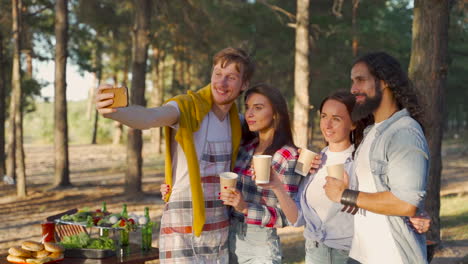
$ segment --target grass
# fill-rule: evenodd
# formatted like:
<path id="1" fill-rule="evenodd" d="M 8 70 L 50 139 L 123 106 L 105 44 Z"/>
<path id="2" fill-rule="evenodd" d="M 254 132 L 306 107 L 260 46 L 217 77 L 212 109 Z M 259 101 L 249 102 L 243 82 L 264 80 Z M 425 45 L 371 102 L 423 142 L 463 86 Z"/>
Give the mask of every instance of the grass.
<path id="1" fill-rule="evenodd" d="M 35 102 L 36 111 L 25 114 L 24 119 L 24 133 L 25 143 L 30 144 L 53 144 L 54 140 L 54 104 L 45 102 Z M 67 102 L 68 134 L 70 144 L 90 144 L 93 124 L 93 118 L 88 118 L 87 111 L 87 103 L 86 99 L 81 101 L 71 102 Z M 99 117 L 98 134 L 98 143 L 107 143 L 111 142 L 114 129 L 113 121 L 112 120 Z"/>
<path id="2" fill-rule="evenodd" d="M 441 209 L 440 213 L 441 225 L 441 236 L 443 240 L 468 240 L 468 195 L 459 195 L 455 196 L 447 196 L 441 198 Z"/>

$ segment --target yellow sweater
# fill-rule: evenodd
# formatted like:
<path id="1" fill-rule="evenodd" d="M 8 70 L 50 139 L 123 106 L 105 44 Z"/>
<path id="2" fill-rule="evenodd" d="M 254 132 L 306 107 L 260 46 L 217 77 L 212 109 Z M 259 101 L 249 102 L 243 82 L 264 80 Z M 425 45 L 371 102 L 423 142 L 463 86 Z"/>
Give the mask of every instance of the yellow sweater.
<path id="1" fill-rule="evenodd" d="M 188 91 L 187 95 L 180 95 L 168 100 L 177 102 L 180 111 L 179 122 L 179 128 L 175 135 L 175 139 L 182 149 L 186 157 L 190 182 L 192 196 L 193 216 L 193 231 L 196 236 L 200 236 L 202 232 L 205 221 L 205 213 L 204 200 L 198 158 L 193 140 L 193 133 L 199 130 L 202 121 L 212 108 L 212 95 L 211 86 L 208 85 L 196 92 Z M 241 126 L 236 105 L 234 103 L 229 112 L 232 139 L 232 146 L 231 169 L 233 168 L 236 158 L 241 138 Z M 172 187 L 172 170 L 171 147 L 171 128 L 165 127 L 166 148 L 165 171 L 165 182 Z M 169 199 L 169 193 L 166 197 L 166 203 Z"/>

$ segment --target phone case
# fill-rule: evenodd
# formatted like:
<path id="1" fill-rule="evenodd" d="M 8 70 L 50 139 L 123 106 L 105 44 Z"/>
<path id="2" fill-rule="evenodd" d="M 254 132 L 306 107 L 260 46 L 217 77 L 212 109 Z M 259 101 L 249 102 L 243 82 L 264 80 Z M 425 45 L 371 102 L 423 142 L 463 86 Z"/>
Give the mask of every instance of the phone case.
<path id="1" fill-rule="evenodd" d="M 114 100 L 113 104 L 108 107 L 111 108 L 128 107 L 128 92 L 126 87 L 125 86 L 121 86 L 123 87 L 119 87 L 106 89 L 101 90 L 101 93 L 114 93 L 114 97 L 113 100 Z"/>

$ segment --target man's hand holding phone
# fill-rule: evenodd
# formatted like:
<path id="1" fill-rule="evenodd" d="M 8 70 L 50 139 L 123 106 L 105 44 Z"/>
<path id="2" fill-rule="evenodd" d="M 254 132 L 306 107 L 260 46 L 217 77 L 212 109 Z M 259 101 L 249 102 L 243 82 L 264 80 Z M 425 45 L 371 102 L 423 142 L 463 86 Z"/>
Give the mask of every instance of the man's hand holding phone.
<path id="1" fill-rule="evenodd" d="M 119 107 L 128 107 L 128 89 L 124 86 L 116 87 L 112 85 L 108 84 L 103 84 L 98 87 L 96 95 L 96 108 L 100 114 L 107 114 L 116 112 Z"/>

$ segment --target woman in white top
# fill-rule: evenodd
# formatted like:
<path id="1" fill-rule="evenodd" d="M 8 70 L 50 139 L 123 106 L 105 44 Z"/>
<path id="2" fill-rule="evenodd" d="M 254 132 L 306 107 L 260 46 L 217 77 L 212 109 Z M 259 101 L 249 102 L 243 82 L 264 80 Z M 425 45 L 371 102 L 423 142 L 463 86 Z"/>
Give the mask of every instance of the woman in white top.
<path id="1" fill-rule="evenodd" d="M 355 97 L 347 91 L 339 91 L 325 98 L 322 102 L 320 108 L 320 128 L 323 136 L 328 146 L 321 151 L 321 166 L 308 175 L 301 184 L 295 200 L 291 199 L 282 187 L 279 174 L 272 173 L 270 183 L 262 186 L 273 190 L 279 201 L 280 205 L 288 220 L 293 226 L 305 226 L 304 236 L 306 240 L 306 263 L 330 263 L 334 264 L 346 263 L 353 235 L 353 218 L 354 208 L 345 208 L 340 204 L 331 202 L 325 194 L 323 187 L 327 173 L 326 165 L 343 164 L 346 172 L 345 179 L 351 189 L 357 188 L 357 179 L 348 176 L 352 167 L 354 150 L 362 139 L 362 131 L 365 124 L 354 124 L 351 120 L 351 112 L 355 103 Z"/>

